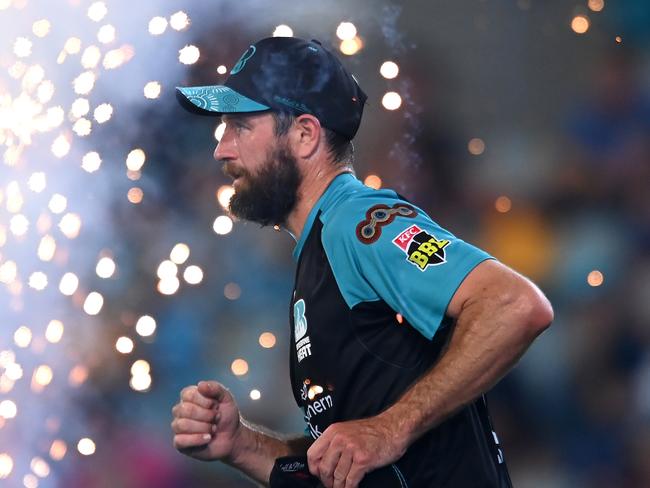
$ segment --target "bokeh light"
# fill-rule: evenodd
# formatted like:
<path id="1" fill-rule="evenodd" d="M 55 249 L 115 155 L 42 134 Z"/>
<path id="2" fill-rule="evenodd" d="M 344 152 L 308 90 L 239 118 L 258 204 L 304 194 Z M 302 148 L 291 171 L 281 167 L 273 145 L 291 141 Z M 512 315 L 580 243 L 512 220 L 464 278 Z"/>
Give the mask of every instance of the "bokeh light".
<path id="1" fill-rule="evenodd" d="M 485 144 L 483 140 L 479 138 L 472 138 L 468 143 L 468 151 L 473 155 L 482 155 L 485 150 Z"/>
<path id="2" fill-rule="evenodd" d="M 589 9 L 595 12 L 599 12 L 603 10 L 605 6 L 605 4 L 604 0 L 588 0 L 588 5 Z"/>
<path id="3" fill-rule="evenodd" d="M 386 109 L 391 111 L 396 110 L 401 106 L 402 102 L 402 98 L 398 93 L 393 91 L 388 91 L 390 92 L 386 92 L 382 98 L 382 106 Z"/>
<path id="4" fill-rule="evenodd" d="M 272 36 L 275 37 L 293 37 L 293 32 L 292 28 L 287 25 L 283 24 L 276 26 L 273 32 Z"/>
<path id="5" fill-rule="evenodd" d="M 129 152 L 126 161 L 126 165 L 129 170 L 134 171 L 140 171 L 146 160 L 146 156 L 145 153 L 142 149 L 138 148 Z"/>
<path id="6" fill-rule="evenodd" d="M 227 216 L 223 215 L 216 218 L 213 224 L 213 228 L 214 232 L 220 235 L 227 235 L 232 231 L 233 227 L 233 222 L 231 218 Z"/>
<path id="7" fill-rule="evenodd" d="M 337 37 L 342 41 L 354 39 L 357 34 L 357 28 L 353 23 L 349 22 L 341 22 L 338 26 L 336 32 Z"/>
<path id="8" fill-rule="evenodd" d="M 222 185 L 217 191 L 217 199 L 220 205 L 225 209 L 229 208 L 230 201 L 235 192 L 235 191 L 232 185 Z"/>
<path id="9" fill-rule="evenodd" d="M 75 274 L 71 272 L 66 272 L 62 277 L 60 282 L 59 287 L 60 292 L 64 295 L 70 296 L 74 294 L 78 287 L 79 283 L 79 279 Z"/>
<path id="10" fill-rule="evenodd" d="M 344 55 L 351 56 L 357 54 L 363 47 L 363 43 L 358 36 L 351 39 L 347 39 L 340 42 L 340 50 Z"/>
<path id="11" fill-rule="evenodd" d="M 259 343 L 262 347 L 267 349 L 272 348 L 275 346 L 276 342 L 276 338 L 274 334 L 270 332 L 263 332 L 259 337 Z"/>
<path id="12" fill-rule="evenodd" d="M 18 410 L 16 404 L 11 400 L 6 400 L 0 401 L 0 417 L 7 419 L 11 419 L 16 417 Z"/>
<path id="13" fill-rule="evenodd" d="M 246 374 L 249 370 L 249 366 L 247 361 L 243 359 L 239 358 L 233 361 L 231 365 L 231 370 L 234 375 L 238 376 L 242 376 Z"/>
<path id="14" fill-rule="evenodd" d="M 79 453 L 85 456 L 89 456 L 94 454 L 96 450 L 96 446 L 93 440 L 89 438 L 83 438 L 78 441 L 77 445 L 77 449 Z"/>
<path id="15" fill-rule="evenodd" d="M 387 61 L 381 64 L 380 71 L 381 76 L 387 79 L 393 79 L 397 77 L 399 73 L 399 67 L 395 62 L 391 61 Z"/>
<path id="16" fill-rule="evenodd" d="M 236 300 L 240 298 L 241 294 L 241 288 L 237 283 L 231 282 L 226 284 L 224 288 L 224 296 L 229 300 Z"/>
<path id="17" fill-rule="evenodd" d="M 183 276 L 184 280 L 189 284 L 196 285 L 202 282 L 203 278 L 203 272 L 200 266 L 192 265 L 187 267 L 184 271 Z"/>
<path id="18" fill-rule="evenodd" d="M 144 337 L 148 337 L 154 334 L 157 326 L 154 318 L 148 315 L 144 315 L 137 320 L 136 327 L 136 331 L 140 336 Z"/>
<path id="19" fill-rule="evenodd" d="M 141 203 L 143 199 L 144 193 L 142 189 L 138 187 L 131 187 L 127 193 L 127 198 L 130 203 L 137 204 Z"/>
<path id="20" fill-rule="evenodd" d="M 174 264 L 180 265 L 186 262 L 190 255 L 190 247 L 183 243 L 179 243 L 175 245 L 170 253 L 170 259 Z"/>
<path id="21" fill-rule="evenodd" d="M 593 270 L 588 274 L 587 281 L 589 285 L 593 287 L 597 287 L 602 285 L 604 281 L 604 276 L 602 272 L 598 270 Z"/>
<path id="22" fill-rule="evenodd" d="M 578 34 L 583 34 L 587 32 L 590 26 L 590 22 L 588 18 L 584 15 L 577 15 L 572 19 L 571 23 L 571 27 L 574 32 Z"/>
<path id="23" fill-rule="evenodd" d="M 66 442 L 60 439 L 55 439 L 52 443 L 49 450 L 49 454 L 52 459 L 56 461 L 61 461 L 65 456 L 67 451 L 67 447 Z"/>
<path id="24" fill-rule="evenodd" d="M 42 261 L 51 261 L 56 251 L 56 242 L 52 236 L 46 234 L 41 240 L 38 246 L 38 252 L 37 250 L 38 258 Z"/>
<path id="25" fill-rule="evenodd" d="M 506 213 L 510 211 L 512 207 L 512 204 L 511 199 L 506 196 L 500 196 L 496 199 L 495 204 L 495 209 L 500 213 Z"/>
<path id="26" fill-rule="evenodd" d="M 123 354 L 128 354 L 132 352 L 134 348 L 134 344 L 132 340 L 125 336 L 120 336 L 116 341 L 115 347 L 117 351 Z"/>
<path id="27" fill-rule="evenodd" d="M 364 180 L 364 184 L 369 187 L 375 189 L 380 189 L 382 185 L 382 181 L 380 177 L 379 176 L 374 174 L 369 174 Z"/>
<path id="28" fill-rule="evenodd" d="M 102 295 L 98 292 L 92 291 L 86 298 L 84 302 L 83 307 L 84 311 L 89 315 L 95 315 L 99 314 L 102 308 L 104 303 L 104 299 Z"/>
<path id="29" fill-rule="evenodd" d="M 30 328 L 23 325 L 18 328 L 14 333 L 14 341 L 17 346 L 21 348 L 27 348 L 31 342 L 32 338 L 32 332 Z"/>
<path id="30" fill-rule="evenodd" d="M 249 395 L 252 400 L 259 400 L 261 397 L 261 393 L 258 389 L 255 389 L 251 390 Z"/>
<path id="31" fill-rule="evenodd" d="M 96 266 L 96 274 L 100 277 L 106 279 L 111 277 L 114 275 L 116 268 L 116 264 L 114 260 L 110 257 L 104 255 L 98 262 Z"/>
<path id="32" fill-rule="evenodd" d="M 45 336 L 48 342 L 55 344 L 61 341 L 64 331 L 64 326 L 62 322 L 58 320 L 51 320 L 47 326 Z"/>
<path id="33" fill-rule="evenodd" d="M 12 457 L 8 454 L 3 452 L 4 453 L 0 453 L 0 479 L 5 479 L 9 477 L 13 470 L 14 465 Z"/>

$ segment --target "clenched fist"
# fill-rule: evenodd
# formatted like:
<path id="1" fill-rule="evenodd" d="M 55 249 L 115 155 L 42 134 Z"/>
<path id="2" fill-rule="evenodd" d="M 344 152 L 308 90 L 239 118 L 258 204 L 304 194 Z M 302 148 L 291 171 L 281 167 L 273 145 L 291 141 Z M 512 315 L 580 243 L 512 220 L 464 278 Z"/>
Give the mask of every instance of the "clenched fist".
<path id="1" fill-rule="evenodd" d="M 200 460 L 208 461 L 215 460 L 229 460 L 232 456 L 236 446 L 241 427 L 239 409 L 229 390 L 216 381 L 201 381 L 195 386 L 188 386 L 181 391 L 180 400 L 172 409 L 173 419 L 171 426 L 174 433 L 173 441 L 174 447 L 184 454 Z"/>

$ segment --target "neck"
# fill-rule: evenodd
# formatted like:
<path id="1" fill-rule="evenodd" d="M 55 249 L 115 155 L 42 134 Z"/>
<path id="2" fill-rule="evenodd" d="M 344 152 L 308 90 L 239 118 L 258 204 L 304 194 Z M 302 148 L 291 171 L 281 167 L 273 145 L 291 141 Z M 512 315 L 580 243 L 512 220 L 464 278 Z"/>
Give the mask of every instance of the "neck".
<path id="1" fill-rule="evenodd" d="M 335 177 L 343 173 L 350 173 L 349 169 L 343 167 L 327 164 L 326 166 L 314 167 L 307 170 L 303 176 L 303 180 L 298 190 L 298 200 L 294 209 L 289 215 L 287 219 L 286 226 L 287 230 L 298 240 L 303 230 L 307 218 L 311 210 Z"/>

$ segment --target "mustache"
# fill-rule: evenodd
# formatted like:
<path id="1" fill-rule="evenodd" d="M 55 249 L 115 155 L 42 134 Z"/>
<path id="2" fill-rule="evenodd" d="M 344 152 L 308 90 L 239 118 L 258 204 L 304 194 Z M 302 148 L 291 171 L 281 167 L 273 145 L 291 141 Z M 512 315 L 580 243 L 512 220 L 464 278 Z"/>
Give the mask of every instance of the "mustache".
<path id="1" fill-rule="evenodd" d="M 222 172 L 227 176 L 233 179 L 244 176 L 248 177 L 250 174 L 246 169 L 229 160 L 222 160 Z"/>

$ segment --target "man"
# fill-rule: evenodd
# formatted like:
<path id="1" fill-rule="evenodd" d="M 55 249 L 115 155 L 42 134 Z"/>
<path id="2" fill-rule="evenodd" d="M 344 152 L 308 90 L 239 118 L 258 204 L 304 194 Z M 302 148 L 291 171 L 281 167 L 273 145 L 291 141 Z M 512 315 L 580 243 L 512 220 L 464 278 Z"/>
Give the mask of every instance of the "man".
<path id="1" fill-rule="evenodd" d="M 304 411 L 309 436 L 287 437 L 259 428 L 241 417 L 234 399 L 225 386 L 210 380 L 185 388 L 173 412 L 174 447 L 199 460 L 222 460 L 261 483 L 273 485 L 288 465 L 274 466 L 276 458 L 306 454 L 309 472 L 329 488 L 357 488 L 367 474 L 381 467 L 388 477 L 370 486 L 447 487 L 510 487 L 508 472 L 482 396 L 513 366 L 530 344 L 553 320 L 552 306 L 533 283 L 437 225 L 424 212 L 391 191 L 366 188 L 351 172 L 352 140 L 358 129 L 366 95 L 337 59 L 317 42 L 290 38 L 268 38 L 250 46 L 233 69 L 224 86 L 177 89 L 180 102 L 192 111 L 221 116 L 227 127 L 213 155 L 235 181 L 231 209 L 234 215 L 266 225 L 280 224 L 298 239 L 294 252 L 298 265 L 291 307 L 291 380 L 295 398 Z"/>

